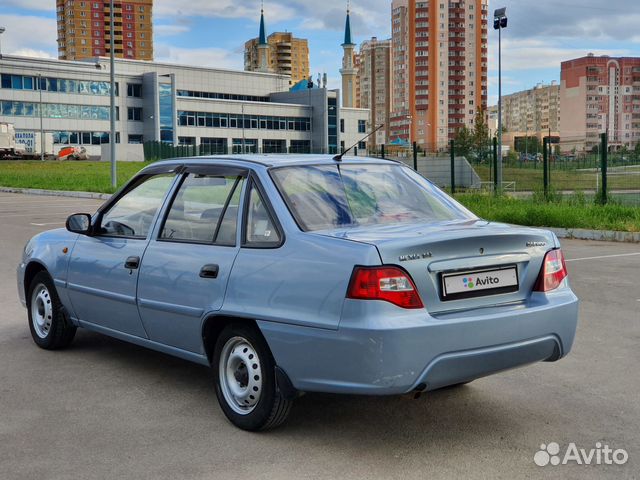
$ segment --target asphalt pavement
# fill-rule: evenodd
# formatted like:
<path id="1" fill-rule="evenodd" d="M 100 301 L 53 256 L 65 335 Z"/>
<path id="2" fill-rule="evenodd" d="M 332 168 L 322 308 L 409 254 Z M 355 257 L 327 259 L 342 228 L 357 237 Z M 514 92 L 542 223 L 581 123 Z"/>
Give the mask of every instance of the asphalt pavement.
<path id="1" fill-rule="evenodd" d="M 38 349 L 30 338 L 26 311 L 18 301 L 14 273 L 25 241 L 40 231 L 62 226 L 68 213 L 96 211 L 99 201 L 14 194 L 0 194 L 0 479 L 264 479 L 297 478 L 323 479 L 554 478 L 640 478 L 640 245 L 564 240 L 563 245 L 573 288 L 581 300 L 579 325 L 573 352 L 560 362 L 539 364 L 481 379 L 463 387 L 434 392 L 420 397 L 366 397 L 308 394 L 297 401 L 287 423 L 275 431 L 249 434 L 230 425 L 218 407 L 209 369 L 87 331 L 79 331 L 70 349 L 53 352 Z M 624 449 L 629 456 L 625 465 L 536 465 L 533 455 L 553 441 L 559 444 L 562 456 L 570 442 L 587 451 L 596 448 Z"/>

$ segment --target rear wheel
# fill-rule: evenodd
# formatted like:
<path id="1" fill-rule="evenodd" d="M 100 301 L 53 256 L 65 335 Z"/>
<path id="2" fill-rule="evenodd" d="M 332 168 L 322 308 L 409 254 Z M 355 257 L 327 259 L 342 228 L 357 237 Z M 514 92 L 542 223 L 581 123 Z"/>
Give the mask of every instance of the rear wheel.
<path id="1" fill-rule="evenodd" d="M 63 308 L 52 280 L 46 272 L 38 272 L 29 286 L 28 295 L 29 302 L 28 307 L 29 327 L 34 342 L 40 347 L 46 349 L 56 349 L 68 347 L 76 334 L 76 327 L 68 323 L 64 315 Z"/>
<path id="2" fill-rule="evenodd" d="M 212 365 L 214 375 L 217 398 L 224 413 L 233 424 L 242 429 L 252 431 L 274 428 L 284 422 L 289 413 L 292 403 L 283 396 L 276 383 L 275 363 L 267 345 L 257 328 L 243 324 L 231 324 L 223 330 L 216 341 Z"/>

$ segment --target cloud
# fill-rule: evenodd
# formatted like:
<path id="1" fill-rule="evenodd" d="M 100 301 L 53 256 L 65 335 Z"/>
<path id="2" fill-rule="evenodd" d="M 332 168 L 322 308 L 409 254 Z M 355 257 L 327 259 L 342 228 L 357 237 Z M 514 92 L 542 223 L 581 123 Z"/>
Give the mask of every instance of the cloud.
<path id="1" fill-rule="evenodd" d="M 238 70 L 243 69 L 243 58 L 232 51 L 218 48 L 184 48 L 162 43 L 156 43 L 155 48 L 155 60 L 159 62 L 164 62 L 185 65 L 199 66 Z"/>
<path id="2" fill-rule="evenodd" d="M 509 2 L 507 13 L 509 20 L 508 35 L 515 38 L 541 38 L 557 40 L 561 38 L 567 39 L 572 38 L 597 40 L 608 39 L 620 41 L 629 40 L 637 35 L 637 26 L 640 22 L 640 12 L 637 8 L 637 0 L 562 0 L 536 0 L 535 2 L 525 1 Z"/>
<path id="3" fill-rule="evenodd" d="M 185 16 L 190 17 L 247 18 L 256 19 L 260 9 L 260 4 L 258 1 L 234 0 L 156 0 L 154 3 L 154 15 L 158 17 L 167 18 L 172 18 Z M 289 19 L 294 17 L 297 12 L 282 3 L 288 2 L 265 2 L 265 18 L 279 21 Z"/>
<path id="4" fill-rule="evenodd" d="M 155 24 L 153 28 L 155 35 L 160 37 L 165 36 L 179 35 L 190 31 L 190 27 L 185 24 L 180 25 L 174 24 Z"/>
<path id="5" fill-rule="evenodd" d="M 30 15 L 24 15 L 10 14 L 1 16 L 2 25 L 6 27 L 6 31 L 2 35 L 2 52 L 8 54 L 53 58 L 57 58 L 57 38 L 56 19 Z"/>
<path id="6" fill-rule="evenodd" d="M 584 47 L 568 47 L 562 46 L 561 42 L 556 42 L 539 39 L 504 39 L 502 46 L 502 68 L 507 71 L 557 68 L 560 72 L 560 62 L 584 56 L 588 54 L 618 56 L 632 55 L 632 51 L 628 49 L 613 49 L 591 48 L 586 43 Z M 489 52 L 489 69 L 497 72 L 497 55 L 496 44 L 491 44 Z"/>
<path id="7" fill-rule="evenodd" d="M 4 6 L 9 7 L 15 7 L 26 10 L 35 10 L 48 11 L 53 12 L 55 9 L 55 2 L 48 0 L 3 0 Z M 5 17 L 3 14 L 3 22 Z"/>

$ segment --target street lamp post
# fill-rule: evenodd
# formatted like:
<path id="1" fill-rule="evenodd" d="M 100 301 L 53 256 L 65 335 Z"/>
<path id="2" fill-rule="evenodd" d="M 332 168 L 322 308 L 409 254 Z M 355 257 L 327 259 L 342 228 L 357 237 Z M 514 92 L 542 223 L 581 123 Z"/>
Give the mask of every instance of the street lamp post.
<path id="1" fill-rule="evenodd" d="M 114 60 L 115 52 L 114 53 L 115 43 L 114 38 L 115 34 L 114 21 L 114 1 L 110 0 L 110 151 L 111 173 L 111 184 L 114 189 L 117 185 L 116 156 L 116 144 L 115 111 L 115 64 Z"/>
<path id="2" fill-rule="evenodd" d="M 506 7 L 495 9 L 494 16 L 494 29 L 498 31 L 499 38 L 498 47 L 498 87 L 499 91 L 498 106 L 498 157 L 499 157 L 496 170 L 496 176 L 498 189 L 502 190 L 503 175 L 502 168 L 502 110 L 501 77 L 501 30 L 507 27 Z"/>
<path id="3" fill-rule="evenodd" d="M 1 36 L 5 31 L 6 30 L 5 27 L 0 27 L 0 38 L 1 40 Z M 1 41 L 0 43 L 0 59 L 2 58 Z"/>
<path id="4" fill-rule="evenodd" d="M 41 161 L 44 161 L 45 139 L 44 137 L 43 120 L 43 116 L 42 93 L 42 77 L 41 73 L 38 73 L 38 80 L 39 102 L 39 109 L 40 131 L 40 141 L 41 157 Z"/>

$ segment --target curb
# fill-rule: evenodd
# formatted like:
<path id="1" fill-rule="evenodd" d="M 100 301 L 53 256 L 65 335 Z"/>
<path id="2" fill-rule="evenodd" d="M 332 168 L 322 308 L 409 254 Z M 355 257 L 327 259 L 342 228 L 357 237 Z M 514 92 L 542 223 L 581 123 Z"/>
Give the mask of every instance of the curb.
<path id="1" fill-rule="evenodd" d="M 22 188 L 4 187 L 0 187 L 0 192 L 7 193 L 17 193 L 30 195 L 53 196 L 66 197 L 84 199 L 107 200 L 113 195 L 109 194 L 91 192 L 71 191 L 63 191 L 39 189 Z"/>
<path id="2" fill-rule="evenodd" d="M 620 242 L 629 243 L 640 243 L 640 232 L 628 232 L 600 230 L 577 229 L 540 227 L 553 232 L 560 238 L 583 240 Z"/>
<path id="3" fill-rule="evenodd" d="M 640 243 L 640 232 L 629 232 L 564 228 L 544 227 L 536 227 L 552 231 L 560 238 L 583 240 L 620 242 L 627 243 Z M 64 191 L 37 189 L 22 188 L 0 187 L 0 192 L 9 193 L 18 193 L 32 195 L 55 196 L 86 199 L 107 200 L 111 197 L 111 194 L 88 192 Z"/>

